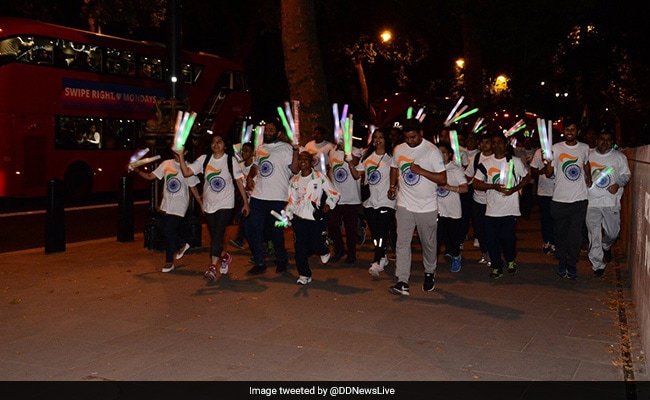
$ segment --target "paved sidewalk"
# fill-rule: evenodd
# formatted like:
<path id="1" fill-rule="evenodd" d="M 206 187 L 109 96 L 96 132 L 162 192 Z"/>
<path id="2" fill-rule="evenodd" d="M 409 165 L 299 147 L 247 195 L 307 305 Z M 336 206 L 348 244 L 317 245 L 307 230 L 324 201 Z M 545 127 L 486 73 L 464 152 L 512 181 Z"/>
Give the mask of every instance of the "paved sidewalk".
<path id="1" fill-rule="evenodd" d="M 489 268 L 476 262 L 481 254 L 466 241 L 461 272 L 452 275 L 449 260 L 440 256 L 434 292 L 421 291 L 423 276 L 419 246 L 415 246 L 410 297 L 396 296 L 386 290 L 393 284 L 394 262 L 380 278 L 372 278 L 367 271 L 372 254 L 369 244 L 360 246 L 356 267 L 336 263 L 321 267 L 317 255 L 310 258 L 314 281 L 306 286 L 297 285 L 295 265 L 279 276 L 271 265 L 263 276 L 248 277 L 250 252 L 226 246 L 234 258 L 230 273 L 209 285 L 202 276 L 209 258 L 206 248 L 190 249 L 173 273 L 160 273 L 165 254 L 144 249 L 141 234 L 131 243 L 120 243 L 113 239 L 68 244 L 66 252 L 45 255 L 42 249 L 1 254 L 0 277 L 2 284 L 0 339 L 0 381 L 214 381 L 619 381 L 648 381 L 645 359 L 640 349 L 625 265 L 610 263 L 603 278 L 594 278 L 583 252 L 577 282 L 555 277 L 555 258 L 542 254 L 537 218 L 520 220 L 518 232 L 518 274 L 495 281 L 488 278 Z M 287 229 L 287 244 L 293 265 L 292 231 Z M 209 238 L 204 228 L 203 243 L 207 245 Z M 228 239 L 236 232 L 229 228 Z"/>

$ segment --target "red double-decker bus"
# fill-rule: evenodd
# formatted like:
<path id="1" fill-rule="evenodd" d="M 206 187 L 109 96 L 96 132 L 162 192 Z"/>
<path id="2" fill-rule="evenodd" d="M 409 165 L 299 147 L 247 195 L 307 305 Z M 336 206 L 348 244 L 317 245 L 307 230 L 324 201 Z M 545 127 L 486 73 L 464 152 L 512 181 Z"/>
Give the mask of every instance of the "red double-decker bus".
<path id="1" fill-rule="evenodd" d="M 53 179 L 63 180 L 67 194 L 79 195 L 117 191 L 127 162 L 136 149 L 147 147 L 147 133 L 156 117 L 157 107 L 167 96 L 169 80 L 166 63 L 167 50 L 163 45 L 120 38 L 19 18 L 0 18 L 0 172 L 0 197 L 24 198 L 46 196 L 48 182 Z M 237 132 L 243 121 L 250 118 L 251 98 L 243 66 L 211 54 L 182 52 L 179 99 L 198 114 L 193 135 L 209 130 L 226 134 Z M 147 185 L 140 180 L 135 180 L 137 185 Z"/>

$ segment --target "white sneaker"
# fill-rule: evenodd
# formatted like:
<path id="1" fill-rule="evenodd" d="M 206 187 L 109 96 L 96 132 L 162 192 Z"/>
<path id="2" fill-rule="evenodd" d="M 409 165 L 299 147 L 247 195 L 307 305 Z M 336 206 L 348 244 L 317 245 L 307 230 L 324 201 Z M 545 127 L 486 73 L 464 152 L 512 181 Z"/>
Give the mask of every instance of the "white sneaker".
<path id="1" fill-rule="evenodd" d="M 297 283 L 301 285 L 305 285 L 311 282 L 312 280 L 312 278 L 310 277 L 300 275 L 297 281 Z"/>
<path id="2" fill-rule="evenodd" d="M 380 264 L 382 263 L 374 262 L 373 262 L 368 270 L 370 275 L 372 275 L 374 277 L 379 277 L 380 274 L 383 270 L 384 272 L 384 267 Z"/>
<path id="3" fill-rule="evenodd" d="M 330 253 L 329 252 L 323 255 L 320 255 L 320 259 L 322 264 L 327 264 L 331 257 Z"/>
<path id="4" fill-rule="evenodd" d="M 190 244 L 186 243 L 185 244 L 181 249 L 176 252 L 175 258 L 176 260 L 180 260 L 184 255 L 186 251 L 190 248 Z"/>
<path id="5" fill-rule="evenodd" d="M 168 263 L 162 268 L 162 272 L 165 273 L 167 273 L 173 271 L 175 267 L 174 267 L 173 263 Z"/>
<path id="6" fill-rule="evenodd" d="M 388 265 L 388 261 L 387 257 L 382 257 L 379 262 L 379 264 L 382 270 L 384 269 L 384 267 Z"/>
<path id="7" fill-rule="evenodd" d="M 480 244 L 478 239 L 474 239 L 474 245 L 473 243 L 474 248 L 479 248 L 480 246 Z"/>

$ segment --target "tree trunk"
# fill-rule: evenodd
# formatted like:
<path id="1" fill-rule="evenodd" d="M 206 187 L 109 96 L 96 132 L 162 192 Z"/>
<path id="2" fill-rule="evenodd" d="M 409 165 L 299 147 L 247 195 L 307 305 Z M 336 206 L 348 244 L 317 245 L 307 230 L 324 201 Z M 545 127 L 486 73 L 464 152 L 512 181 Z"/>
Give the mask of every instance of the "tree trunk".
<path id="1" fill-rule="evenodd" d="M 363 67 L 362 62 L 355 59 L 353 62 L 358 75 L 361 91 L 361 97 L 371 122 L 376 120 L 376 112 L 373 107 L 369 100 L 369 93 L 366 79 L 365 74 Z"/>
<path id="2" fill-rule="evenodd" d="M 317 37 L 313 0 L 281 0 L 282 30 L 282 40 L 285 63 L 285 70 L 288 82 L 291 99 L 286 100 L 298 100 L 300 104 L 300 117 L 301 145 L 311 138 L 312 129 L 317 125 L 327 126 L 332 132 L 332 120 L 326 84 Z"/>

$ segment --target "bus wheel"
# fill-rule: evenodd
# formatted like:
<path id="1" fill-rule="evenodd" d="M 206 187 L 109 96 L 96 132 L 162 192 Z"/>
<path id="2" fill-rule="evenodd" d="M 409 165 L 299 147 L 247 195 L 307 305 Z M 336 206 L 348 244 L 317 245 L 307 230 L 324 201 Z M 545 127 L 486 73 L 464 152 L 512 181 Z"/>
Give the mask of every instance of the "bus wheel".
<path id="1" fill-rule="evenodd" d="M 64 183 L 66 196 L 66 200 L 74 202 L 79 201 L 89 196 L 92 192 L 93 180 L 93 176 L 91 168 L 85 163 L 78 161 L 71 164 L 67 169 L 64 176 Z"/>

